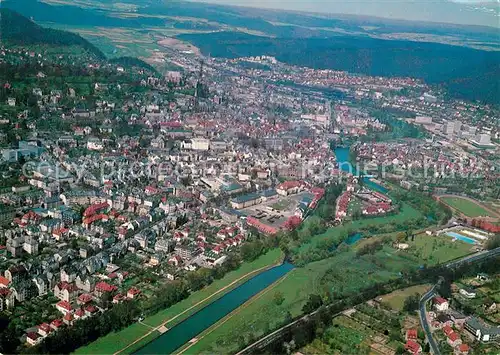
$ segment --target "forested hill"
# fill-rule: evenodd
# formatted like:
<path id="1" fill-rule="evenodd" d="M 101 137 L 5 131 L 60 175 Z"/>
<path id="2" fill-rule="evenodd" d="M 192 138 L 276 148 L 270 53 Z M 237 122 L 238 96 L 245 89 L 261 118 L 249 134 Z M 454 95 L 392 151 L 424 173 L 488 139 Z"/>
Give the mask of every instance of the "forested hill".
<path id="1" fill-rule="evenodd" d="M 16 12 L 6 8 L 0 8 L 0 36 L 2 44 L 29 45 L 37 45 L 42 44 L 58 46 L 78 46 L 93 54 L 97 57 L 103 59 L 105 58 L 104 54 L 92 44 L 80 36 L 70 32 L 47 28 L 42 27 L 38 25 Z"/>
<path id="2" fill-rule="evenodd" d="M 463 47 L 437 43 L 402 40 L 388 40 L 371 38 L 366 36 L 338 36 L 330 38 L 272 38 L 237 32 L 215 32 L 206 34 L 181 34 L 178 38 L 189 42 L 201 49 L 204 54 L 210 54 L 215 57 L 231 58 L 264 55 L 270 55 L 285 63 L 319 69 L 335 69 L 375 76 L 400 76 L 424 79 L 427 83 L 443 86 L 452 96 L 472 100 L 476 100 L 500 105 L 500 52 L 479 50 Z"/>
<path id="3" fill-rule="evenodd" d="M 152 72 L 156 72 L 155 68 L 149 64 L 137 58 L 133 57 L 126 56 L 124 57 L 113 58 L 108 61 L 111 63 L 118 64 L 122 65 L 126 67 L 135 67 L 144 69 L 148 70 Z"/>

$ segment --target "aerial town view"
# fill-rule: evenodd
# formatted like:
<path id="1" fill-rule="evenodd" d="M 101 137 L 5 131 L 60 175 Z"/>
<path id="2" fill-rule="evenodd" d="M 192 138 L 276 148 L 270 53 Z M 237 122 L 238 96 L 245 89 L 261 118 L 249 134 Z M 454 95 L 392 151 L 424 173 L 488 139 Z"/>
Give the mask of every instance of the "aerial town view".
<path id="1" fill-rule="evenodd" d="M 500 354 L 500 13 L 498 2 L 437 0 L 430 11 L 423 2 L 405 0 L 389 2 L 299 0 L 295 2 L 219 0 L 209 2 L 148 0 L 4 0 L 0 2 L 0 353 L 5 354 L 412 354 Z"/>

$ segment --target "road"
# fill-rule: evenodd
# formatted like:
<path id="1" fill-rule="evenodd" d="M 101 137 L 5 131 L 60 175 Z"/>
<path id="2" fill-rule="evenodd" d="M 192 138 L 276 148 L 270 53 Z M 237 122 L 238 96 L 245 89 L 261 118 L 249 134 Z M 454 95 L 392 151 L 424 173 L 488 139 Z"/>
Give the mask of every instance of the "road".
<path id="1" fill-rule="evenodd" d="M 420 300 L 419 307 L 419 315 L 421 324 L 424 331 L 427 339 L 429 343 L 431 352 L 435 355 L 440 355 L 439 347 L 433 337 L 427 317 L 426 310 L 426 303 L 434 297 L 435 293 L 436 286 L 433 286 L 428 292 L 424 294 Z"/>
<path id="2" fill-rule="evenodd" d="M 432 336 L 432 333 L 426 316 L 425 305 L 435 294 L 436 286 L 435 284 L 420 300 L 419 307 L 419 314 L 421 323 L 431 348 L 433 354 L 440 355 L 439 349 L 435 341 Z M 305 320 L 309 317 L 319 312 L 315 310 L 312 314 L 306 315 L 295 321 L 284 326 L 256 341 L 237 353 L 236 355 L 251 354 L 253 350 L 259 346 L 272 342 L 275 338 L 279 337 L 281 333 L 297 323 Z M 474 254 L 445 264 L 445 267 L 450 268 L 465 263 L 470 263 L 479 261 L 488 258 L 500 255 L 500 248 L 497 248 L 490 251 L 486 251 Z"/>
<path id="3" fill-rule="evenodd" d="M 440 283 L 439 281 L 438 284 L 434 285 L 428 292 L 424 294 L 420 300 L 419 305 L 419 316 L 422 327 L 425 333 L 427 339 L 429 343 L 431 351 L 434 355 L 440 355 L 439 348 L 433 337 L 427 317 L 426 310 L 426 306 L 427 302 L 431 300 L 436 293 L 436 288 Z M 475 262 L 500 255 L 500 247 L 492 250 L 478 253 L 453 261 L 445 265 L 448 269 L 459 265 L 465 263 L 470 263 Z"/>

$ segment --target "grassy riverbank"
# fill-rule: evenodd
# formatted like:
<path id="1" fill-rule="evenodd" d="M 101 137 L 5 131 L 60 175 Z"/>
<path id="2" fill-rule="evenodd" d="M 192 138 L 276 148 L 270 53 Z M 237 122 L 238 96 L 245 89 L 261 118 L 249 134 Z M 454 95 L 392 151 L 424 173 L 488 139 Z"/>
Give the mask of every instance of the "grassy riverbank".
<path id="1" fill-rule="evenodd" d="M 134 324 L 118 332 L 112 333 L 88 345 L 77 350 L 75 354 L 113 354 L 118 352 L 129 353 L 133 352 L 160 335 L 157 329 L 163 325 L 169 328 L 187 318 L 197 311 L 221 297 L 232 290 L 245 281 L 266 269 L 282 262 L 284 256 L 279 249 L 274 249 L 252 262 L 242 264 L 240 268 L 225 275 L 222 279 L 213 281 L 213 283 L 201 290 L 193 293 L 186 299 L 156 314 L 146 318 L 143 322 Z"/>
<path id="2" fill-rule="evenodd" d="M 419 235 L 412 241 L 407 241 L 415 251 L 400 251 L 390 246 L 390 242 L 375 252 L 362 255 L 358 254 L 359 249 L 384 238 L 376 237 L 364 240 L 330 258 L 314 262 L 293 270 L 282 280 L 276 283 L 220 321 L 198 337 L 198 343 L 181 348 L 186 350 L 185 354 L 212 354 L 233 353 L 243 346 L 252 342 L 270 331 L 283 325 L 291 318 L 302 314 L 302 308 L 312 293 L 325 297 L 332 296 L 336 298 L 354 294 L 376 283 L 381 283 L 401 277 L 401 273 L 409 272 L 418 269 L 423 263 L 436 264 L 437 258 L 429 259 L 428 248 L 443 256 L 442 263 L 448 259 L 444 256 L 446 250 L 454 252 L 449 253 L 449 259 L 465 255 L 471 252 L 465 243 L 452 242 L 445 239 L 433 243 L 434 237 Z M 283 303 L 277 302 L 276 294 L 283 294 Z M 391 238 L 396 238 L 395 232 Z"/>

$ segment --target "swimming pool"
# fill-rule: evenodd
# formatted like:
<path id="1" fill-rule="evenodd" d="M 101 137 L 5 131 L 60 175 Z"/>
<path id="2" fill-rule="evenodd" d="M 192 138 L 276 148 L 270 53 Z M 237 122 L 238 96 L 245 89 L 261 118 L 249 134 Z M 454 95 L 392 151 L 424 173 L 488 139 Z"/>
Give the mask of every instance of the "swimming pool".
<path id="1" fill-rule="evenodd" d="M 476 244 L 476 240 L 473 239 L 454 232 L 448 232 L 445 234 L 449 236 L 465 242 L 465 243 L 472 244 Z"/>

